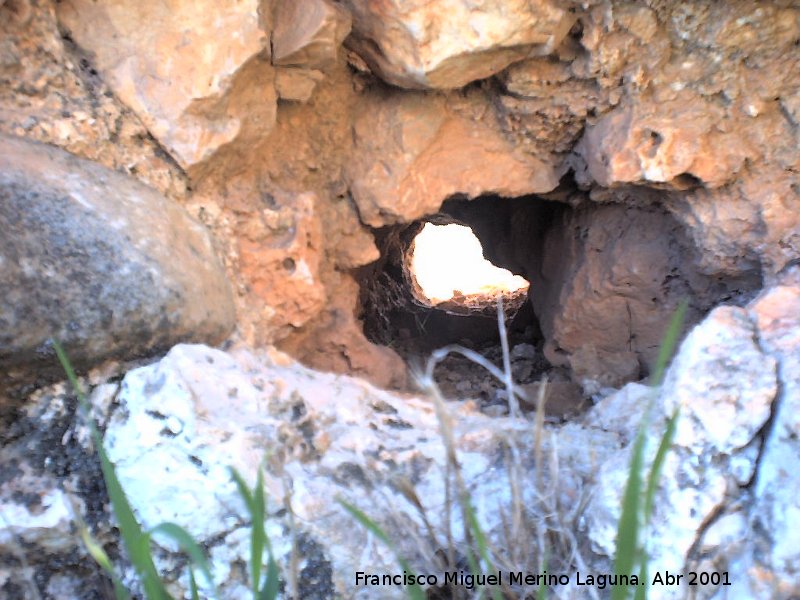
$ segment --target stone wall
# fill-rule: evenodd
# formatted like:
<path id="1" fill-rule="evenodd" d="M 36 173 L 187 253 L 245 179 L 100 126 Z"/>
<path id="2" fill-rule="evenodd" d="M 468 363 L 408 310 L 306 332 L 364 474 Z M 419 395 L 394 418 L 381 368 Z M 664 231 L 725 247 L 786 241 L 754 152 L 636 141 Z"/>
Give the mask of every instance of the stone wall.
<path id="1" fill-rule="evenodd" d="M 179 203 L 209 228 L 234 288 L 239 340 L 251 345 L 278 343 L 312 366 L 364 375 L 385 386 L 402 384 L 404 365 L 390 351 L 373 346 L 362 336 L 354 270 L 378 259 L 372 228 L 409 223 L 437 212 L 448 197 L 529 196 L 567 203 L 576 209 L 533 242 L 513 236 L 515 259 L 542 294 L 532 299 L 547 338 L 550 360 L 570 365 L 580 348 L 595 347 L 603 369 L 622 360 L 647 364 L 665 322 L 680 295 L 693 297 L 694 319 L 715 304 L 754 290 L 798 254 L 799 20 L 797 7 L 786 1 L 759 7 L 745 1 L 709 4 L 608 2 L 466 3 L 443 15 L 434 4 L 306 1 L 295 6 L 252 0 L 220 15 L 216 4 L 176 3 L 16 0 L 3 4 L 1 129 L 6 133 L 52 144 L 140 179 Z M 535 246 L 542 255 L 521 256 Z"/>
<path id="2" fill-rule="evenodd" d="M 684 414 L 656 503 L 652 557 L 667 568 L 731 568 L 744 598 L 797 596 L 797 482 L 791 475 L 797 456 L 797 262 L 800 257 L 800 8 L 795 1 L 451 0 L 242 0 L 231 4 L 204 0 L 0 0 L 0 507 L 17 519 L 0 530 L 0 591 L 25 597 L 31 584 L 55 598 L 75 598 L 103 581 L 72 532 L 76 509 L 100 535 L 111 537 L 97 463 L 72 395 L 40 387 L 60 379 L 51 340 L 60 340 L 95 389 L 92 397 L 126 486 L 136 490 L 135 509 L 150 525 L 173 509 L 191 526 L 192 516 L 161 500 L 192 488 L 209 546 L 232 573 L 244 554 L 242 522 L 222 523 L 228 508 L 203 495 L 209 489 L 232 496 L 226 466 L 239 465 L 253 477 L 265 446 L 283 453 L 270 467 L 270 498 L 284 503 L 289 479 L 297 482 L 303 557 L 319 567 L 296 586 L 323 584 L 357 598 L 346 576 L 367 543 L 352 534 L 352 522 L 313 495 L 339 493 L 353 501 L 376 489 L 410 521 L 420 516 L 412 493 L 395 476 L 405 475 L 439 503 L 431 509 L 441 519 L 443 453 L 430 400 L 391 394 L 385 388 L 407 390 L 411 379 L 395 335 L 419 314 L 402 276 L 411 234 L 429 219 L 470 224 L 483 243 L 488 258 L 533 282 L 521 328 L 535 332 L 565 396 L 596 395 L 646 376 L 676 305 L 688 299 L 687 341 L 656 401 L 656 426 L 678 406 Z M 551 427 L 537 447 L 528 419 L 492 419 L 467 401 L 455 408 L 459 451 L 464 452 L 480 515 L 494 544 L 506 543 L 496 500 L 509 512 L 521 503 L 510 495 L 513 476 L 541 482 L 540 467 L 530 458 L 545 449 L 565 471 L 552 473 L 554 505 L 544 506 L 537 487 L 524 487 L 524 506 L 574 517 L 565 556 L 589 546 L 592 569 L 608 569 L 634 423 L 654 396 L 633 383 L 595 406 L 582 421 Z M 423 349 L 494 329 L 491 314 L 463 327 L 439 322 Z M 375 308 L 399 284 L 392 326 L 380 329 Z M 290 563 L 287 511 L 275 510 L 282 564 Z M 174 554 L 158 555 L 174 589 L 185 591 Z M 222 574 L 228 597 L 241 597 L 244 580 Z M 522 463 L 502 462 L 497 449 L 510 440 Z M 163 456 L 179 457 L 180 478 L 152 474 L 171 465 Z M 531 344 L 520 344 L 519 358 L 541 357 Z M 594 498 L 586 520 L 577 508 L 589 494 Z M 352 378 L 319 373 L 313 369 L 366 378 L 384 391 Z M 21 547 L 38 549 L 27 565 L 18 555 Z M 411 553 L 403 528 L 386 519 Z M 377 552 L 376 570 L 392 562 Z"/>

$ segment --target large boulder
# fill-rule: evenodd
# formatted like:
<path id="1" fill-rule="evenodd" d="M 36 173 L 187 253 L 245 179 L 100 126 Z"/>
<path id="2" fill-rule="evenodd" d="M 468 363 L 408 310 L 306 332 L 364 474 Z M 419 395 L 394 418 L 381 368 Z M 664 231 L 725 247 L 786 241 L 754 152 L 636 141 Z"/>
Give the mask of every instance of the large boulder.
<path id="1" fill-rule="evenodd" d="M 228 280 L 214 253 L 208 232 L 176 204 L 133 179 L 51 147 L 11 137 L 0 137 L 0 287 L 0 370 L 15 383 L 47 379 L 56 366 L 53 353 L 43 352 L 50 337 L 62 341 L 77 366 L 87 367 L 109 358 L 128 358 L 166 348 L 185 339 L 217 344 L 234 328 L 234 312 Z"/>

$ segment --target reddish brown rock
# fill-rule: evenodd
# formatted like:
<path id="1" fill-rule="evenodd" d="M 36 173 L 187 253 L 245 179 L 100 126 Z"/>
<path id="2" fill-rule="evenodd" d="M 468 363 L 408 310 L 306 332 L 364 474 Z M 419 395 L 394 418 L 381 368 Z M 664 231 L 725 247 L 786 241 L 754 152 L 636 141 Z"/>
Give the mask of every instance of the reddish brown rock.
<path id="1" fill-rule="evenodd" d="M 653 208 L 629 208 L 616 203 L 599 207 L 586 205 L 574 211 L 564 211 L 545 233 L 542 243 L 541 267 L 532 273 L 533 300 L 546 341 L 545 354 L 553 364 L 571 366 L 574 377 L 590 392 L 636 379 L 653 365 L 669 322 L 680 301 L 687 298 L 690 305 L 685 327 L 696 321 L 703 312 L 722 298 L 733 299 L 753 291 L 758 277 L 737 276 L 726 280 L 700 275 L 695 251 L 676 220 L 662 210 Z"/>
<path id="2" fill-rule="evenodd" d="M 359 108 L 354 130 L 354 157 L 347 167 L 350 184 L 362 221 L 374 227 L 401 222 L 409 222 L 437 211 L 444 200 L 456 193 L 470 197 L 492 193 L 505 196 L 514 196 L 551 191 L 558 183 L 558 176 L 553 166 L 515 147 L 493 126 L 491 114 L 481 102 L 469 100 L 461 107 L 451 108 L 443 98 L 420 93 L 386 97 L 376 106 L 376 98 L 370 98 Z"/>
<path id="3" fill-rule="evenodd" d="M 761 273 L 770 282 L 786 263 L 800 255 L 800 176 L 790 171 L 772 166 L 760 168 L 743 176 L 735 183 L 723 189 L 710 191 L 701 189 L 690 193 L 675 194 L 669 205 L 676 217 L 685 224 L 699 250 L 699 267 L 704 273 L 720 277 L 733 277 L 746 273 Z"/>
<path id="4" fill-rule="evenodd" d="M 278 347 L 310 366 L 319 370 L 355 374 L 367 379 L 376 385 L 386 388 L 403 389 L 407 384 L 407 369 L 403 360 L 389 348 L 372 344 L 364 337 L 362 325 L 357 318 L 356 309 L 358 302 L 359 286 L 351 276 L 331 271 L 326 278 L 326 288 L 329 292 L 328 304 L 325 311 L 321 312 L 316 319 L 280 342 Z"/>
<path id="5" fill-rule="evenodd" d="M 286 329 L 299 327 L 315 316 L 323 307 L 326 295 L 319 273 L 322 254 L 322 225 L 315 207 L 318 199 L 312 192 L 285 199 L 283 203 L 252 212 L 240 220 L 238 235 L 239 270 L 249 289 L 249 307 L 264 316 L 259 325 L 270 332 L 272 339 L 286 336 Z M 258 336 L 263 343 L 265 336 Z"/>

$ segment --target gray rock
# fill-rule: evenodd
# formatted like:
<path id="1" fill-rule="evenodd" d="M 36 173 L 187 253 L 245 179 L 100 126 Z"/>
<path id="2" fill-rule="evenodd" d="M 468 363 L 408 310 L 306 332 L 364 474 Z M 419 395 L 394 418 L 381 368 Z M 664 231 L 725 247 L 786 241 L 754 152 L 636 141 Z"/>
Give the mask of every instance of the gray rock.
<path id="1" fill-rule="evenodd" d="M 0 390 L 53 379 L 61 373 L 47 341 L 54 337 L 63 343 L 77 368 L 85 368 L 111 358 L 131 358 L 164 350 L 181 341 L 221 342 L 234 327 L 234 310 L 230 288 L 205 229 L 176 204 L 133 179 L 48 146 L 12 137 L 0 137 L 0 346 Z"/>

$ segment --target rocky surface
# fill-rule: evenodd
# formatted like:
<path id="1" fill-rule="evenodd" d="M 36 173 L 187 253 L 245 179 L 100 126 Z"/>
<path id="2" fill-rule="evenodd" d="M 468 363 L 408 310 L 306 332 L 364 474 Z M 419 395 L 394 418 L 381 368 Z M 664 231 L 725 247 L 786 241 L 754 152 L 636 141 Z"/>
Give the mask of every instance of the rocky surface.
<path id="1" fill-rule="evenodd" d="M 545 426 L 536 439 L 527 419 L 489 418 L 468 401 L 445 405 L 462 469 L 479 520 L 495 552 L 495 565 L 536 571 L 514 544 L 536 547 L 536 526 L 545 527 L 552 542 L 578 551 L 576 562 L 559 567 L 563 572 L 606 572 L 613 556 L 620 499 L 628 476 L 631 444 L 643 418 L 648 424 L 647 454 L 651 459 L 668 417 L 679 408 L 677 431 L 658 488 L 648 538 L 650 572 L 727 572 L 732 587 L 703 584 L 695 590 L 703 597 L 790 598 L 797 594 L 797 538 L 791 524 L 799 508 L 796 479 L 790 472 L 798 453 L 796 414 L 800 293 L 800 267 L 796 267 L 746 307 L 719 307 L 687 335 L 659 391 L 634 383 L 601 400 L 584 417 L 566 424 Z M 419 573 L 441 573 L 435 550 L 447 548 L 445 523 L 450 520 L 460 551 L 463 525 L 457 510 L 447 511 L 444 481 L 446 454 L 434 401 L 429 397 L 400 396 L 380 391 L 360 380 L 310 371 L 276 350 L 223 352 L 202 346 L 180 345 L 159 362 L 130 371 L 121 383 L 97 386 L 91 398 L 105 432 L 105 444 L 138 517 L 149 528 L 166 519 L 183 525 L 207 544 L 223 599 L 244 595 L 245 575 L 236 563 L 247 559 L 248 521 L 227 467 L 234 466 L 252 483 L 257 465 L 264 464 L 269 517 L 266 523 L 287 589 L 322 597 L 375 597 L 372 589 L 354 585 L 353 571 L 391 572 L 396 568 L 392 552 L 365 533 L 331 498 L 342 498 L 362 508 L 385 528 L 399 551 Z M 56 586 L 46 564 L 79 545 L 69 523 L 70 507 L 84 507 L 89 523 L 105 541 L 107 522 L 91 508 L 93 496 L 76 483 L 97 470 L 86 462 L 86 430 L 79 419 L 68 417 L 75 404 L 55 391 L 32 400 L 2 457 L 19 475 L 0 485 L 3 513 L 20 517 L 0 530 L 0 549 L 14 553 L 23 540 L 37 550 L 27 568 L 46 570 L 34 579 L 42 588 Z M 159 549 L 156 562 L 174 590 L 186 589 L 185 572 L 176 556 Z M 682 584 L 650 587 L 652 598 L 683 598 L 688 590 Z M 527 507 L 515 532 L 533 537 L 516 537 L 505 527 L 517 501 Z M 587 597 L 573 575 L 571 585 L 558 590 L 567 597 Z M 63 587 L 86 574 L 76 569 L 59 572 Z M 21 451 L 37 437 L 53 437 L 55 443 Z M 19 435 L 35 420 L 41 425 L 37 435 Z M 0 580 L 20 582 L 19 575 L 4 571 Z M 48 467 L 56 454 L 63 456 L 56 471 Z M 23 487 L 42 499 L 32 505 Z M 74 482 L 54 488 L 53 479 Z M 579 549 L 591 542 L 592 552 Z"/>
<path id="2" fill-rule="evenodd" d="M 398 358 L 365 340 L 358 321 L 364 310 L 353 282 L 365 283 L 357 270 L 376 258 L 371 228 L 405 225 L 436 213 L 449 198 L 545 196 L 583 211 L 548 234 L 542 226 L 512 237 L 514 270 L 538 281 L 537 311 L 553 362 L 577 369 L 581 381 L 615 385 L 644 373 L 678 295 L 695 294 L 694 321 L 720 301 L 748 297 L 798 254 L 797 95 L 799 12 L 789 1 L 760 7 L 741 1 L 710 6 L 602 1 L 559 5 L 547 2 L 409 3 L 312 0 L 300 3 L 244 3 L 217 20 L 214 7 L 175 7 L 175 18 L 160 18 L 161 4 L 120 2 L 99 5 L 76 0 L 55 5 L 40 1 L 4 4 L 3 73 L 11 91 L 0 102 L 3 130 L 53 143 L 137 176 L 180 199 L 214 231 L 235 289 L 241 339 L 251 344 L 278 343 L 317 367 L 363 374 L 382 384 L 401 380 Z M 543 277 L 535 248 L 543 235 L 567 238 L 570 226 L 591 233 L 592 243 L 565 242 L 573 247 L 548 266 L 558 277 Z M 301 282 L 304 271 L 285 267 L 283 257 L 308 266 L 310 275 Z M 643 215 L 665 211 L 677 218 L 677 224 Z M 193 34 L 183 37 L 180 23 L 191 23 Z M 637 244 L 649 245 L 655 252 L 630 251 Z M 303 199 L 314 195 L 312 215 Z M 292 256 L 279 257 L 283 242 Z M 158 26 L 137 27 L 144 19 Z"/>
<path id="3" fill-rule="evenodd" d="M 566 8 L 548 0 L 540 0 L 536 2 L 483 0 L 476 2 L 457 1 L 438 4 L 417 0 L 411 2 L 393 1 L 376 3 L 365 0 L 347 0 L 346 4 L 353 12 L 355 34 L 350 44 L 387 82 L 403 87 L 443 89 L 459 88 L 473 81 L 486 78 L 501 71 L 510 64 L 532 55 L 547 55 L 560 44 L 574 22 L 574 17 Z"/>
<path id="4" fill-rule="evenodd" d="M 790 474 L 798 455 L 796 405 L 800 321 L 797 317 L 800 304 L 800 269 L 794 268 L 774 287 L 767 290 L 745 308 L 725 306 L 716 309 L 686 337 L 668 373 L 655 405 L 649 449 L 652 457 L 666 420 L 677 409 L 679 414 L 673 449 L 667 459 L 655 503 L 648 541 L 651 573 L 659 570 L 728 572 L 732 588 L 707 589 L 702 597 L 791 598 L 798 593 L 797 535 L 788 524 L 799 511 L 797 478 Z M 599 482 L 587 512 L 587 532 L 598 550 L 610 556 L 614 554 L 616 527 L 630 444 L 602 466 Z M 682 585 L 652 588 L 653 598 L 683 598 L 689 591 L 684 579 Z M 625 408 L 613 405 L 624 397 L 615 395 L 594 408 L 595 413 L 614 413 Z"/>
<path id="5" fill-rule="evenodd" d="M 591 394 L 605 387 L 617 388 L 628 381 L 635 381 L 647 374 L 655 360 L 666 329 L 665 315 L 674 311 L 681 300 L 686 299 L 690 307 L 687 324 L 695 323 L 703 313 L 720 301 L 742 302 L 759 287 L 754 278 L 731 277 L 723 279 L 703 275 L 696 266 L 697 255 L 680 224 L 662 209 L 650 207 L 630 208 L 615 203 L 595 208 L 585 206 L 561 214 L 543 236 L 539 269 L 530 273 L 533 289 L 544 290 L 532 298 L 546 340 L 545 353 L 551 363 L 570 367 L 576 380 Z"/>
<path id="6" fill-rule="evenodd" d="M 447 198 L 457 194 L 472 197 L 492 193 L 504 196 L 518 196 L 552 191 L 558 184 L 558 174 L 553 166 L 517 149 L 494 128 L 485 98 L 480 95 L 449 101 L 417 93 L 387 96 L 377 110 L 369 110 L 366 105 L 357 107 L 358 115 L 354 125 L 353 156 L 347 170 L 351 190 L 362 220 L 373 227 L 411 221 L 436 212 Z M 375 131 L 392 131 L 389 141 L 375 137 Z"/>
<path id="7" fill-rule="evenodd" d="M 447 545 L 444 522 L 450 521 L 458 553 L 464 551 L 461 512 L 446 508 L 446 456 L 435 408 L 430 398 L 392 395 L 355 379 L 310 371 L 278 351 L 227 353 L 197 345 L 179 345 L 158 363 L 130 371 L 121 383 L 97 387 L 91 398 L 105 431 L 105 445 L 139 520 L 148 528 L 166 519 L 183 525 L 208 547 L 222 599 L 246 596 L 246 575 L 239 565 L 249 554 L 249 520 L 228 469 L 235 466 L 251 484 L 259 463 L 264 465 L 268 512 L 267 527 L 287 591 L 295 591 L 301 597 L 374 598 L 375 589 L 354 585 L 354 571 L 391 572 L 397 567 L 393 553 L 357 525 L 334 500 L 339 497 L 358 506 L 384 527 L 397 547 L 418 573 L 440 572 L 434 553 Z M 524 543 L 506 530 L 502 520 L 512 517 L 514 502 L 510 476 L 519 482 L 535 480 L 529 421 L 486 417 L 471 403 L 458 402 L 447 407 L 463 475 L 483 529 L 498 546 L 509 550 L 497 559 L 511 560 L 515 545 Z M 569 429 L 544 431 L 540 444 L 547 457 L 556 452 L 564 472 L 554 497 L 566 507 L 580 492 L 581 481 L 591 479 L 594 465 L 617 446 L 615 433 Z M 81 543 L 65 524 L 41 529 L 33 515 L 1 530 L 0 543 L 24 536 L 39 552 L 28 560 L 35 569 Z M 39 418 L 41 435 L 55 428 L 60 439 L 45 454 L 72 447 L 68 457 L 82 456 L 73 445 L 87 442 L 85 426 L 75 417 L 63 431 L 62 416 L 71 406 L 56 393 L 31 403 L 29 412 Z M 186 589 L 185 571 L 175 555 L 158 550 L 157 563 L 174 591 Z M 8 490 L 0 503 L 1 509 L 37 512 Z M 66 460 L 60 476 L 68 480 L 78 478 L 87 466 Z M 537 507 L 534 486 L 523 486 L 520 501 Z M 67 487 L 67 503 L 84 501 L 82 487 Z M 0 569 L 0 589 L 19 579 L 19 575 Z M 105 541 L 108 524 L 92 518 L 90 524 Z M 404 597 L 402 588 L 382 588 L 383 597 Z M 34 453 L 29 456 L 37 474 L 47 462 Z M 577 450 L 590 438 L 596 451 L 591 455 Z M 36 579 L 50 586 L 52 573 Z M 67 580 L 80 575 L 64 571 L 59 575 Z M 17 448 L 27 438 L 19 436 L 10 447 Z M 432 528 L 428 532 L 419 508 Z M 532 529 L 513 534 L 534 535 Z"/>
<path id="8" fill-rule="evenodd" d="M 58 339 L 68 350 L 77 368 L 88 368 L 110 358 L 129 358 L 166 349 L 179 341 L 221 342 L 233 330 L 235 319 L 229 284 L 215 256 L 208 232 L 177 205 L 133 179 L 57 149 L 18 138 L 0 136 L 0 227 L 4 232 L 0 245 L 0 286 L 5 291 L 0 299 L 0 364 L 4 372 L 3 386 L 28 384 L 62 376 L 47 340 Z"/>
<path id="9" fill-rule="evenodd" d="M 324 69 L 335 64 L 339 49 L 344 40 L 351 31 L 351 19 L 349 13 L 338 5 L 326 0 L 307 0 L 293 3 L 277 3 L 274 7 L 274 24 L 271 41 L 273 65 L 289 67 L 301 67 L 307 69 Z"/>
<path id="10" fill-rule="evenodd" d="M 56 145 L 72 153 L 132 175 L 171 198 L 180 199 L 186 196 L 187 179 L 172 158 L 164 152 L 130 107 L 116 98 L 96 69 L 90 56 L 75 46 L 74 42 L 60 33 L 54 3 L 23 0 L 0 3 L 0 30 L 3 39 L 0 45 L 0 132 Z"/>
<path id="11" fill-rule="evenodd" d="M 224 12 L 215 11 L 216 5 L 123 1 L 101 4 L 79 0 L 58 3 L 58 18 L 78 45 L 92 53 L 98 69 L 115 94 L 139 116 L 152 134 L 185 169 L 208 158 L 221 146 L 231 142 L 242 134 L 245 124 L 256 127 L 260 135 L 267 133 L 274 122 L 274 97 L 269 97 L 273 75 L 265 61 L 267 42 L 258 3 L 254 0 L 239 3 Z M 246 102 L 256 88 L 261 102 Z"/>

